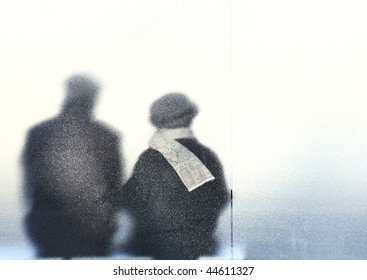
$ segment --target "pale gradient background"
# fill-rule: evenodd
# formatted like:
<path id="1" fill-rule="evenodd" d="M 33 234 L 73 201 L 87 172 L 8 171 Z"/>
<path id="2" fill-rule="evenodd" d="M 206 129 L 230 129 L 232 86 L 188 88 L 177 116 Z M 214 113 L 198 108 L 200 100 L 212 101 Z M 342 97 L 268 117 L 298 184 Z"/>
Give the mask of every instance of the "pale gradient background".
<path id="1" fill-rule="evenodd" d="M 154 130 L 148 121 L 148 109 L 153 100 L 170 91 L 186 92 L 202 109 L 193 126 L 198 138 L 217 152 L 223 163 L 229 183 L 234 192 L 234 239 L 237 257 L 260 258 L 367 258 L 360 250 L 366 245 L 367 165 L 367 53 L 367 5 L 364 1 L 350 0 L 269 1 L 221 0 L 59 1 L 0 1 L 0 92 L 1 96 L 0 179 L 0 258 L 24 258 L 31 257 L 21 224 L 25 209 L 21 196 L 21 178 L 19 156 L 29 127 L 58 113 L 63 99 L 63 81 L 74 72 L 89 72 L 102 81 L 103 88 L 96 111 L 97 118 L 109 124 L 122 133 L 128 173 L 130 173 L 138 156 L 145 148 Z M 224 249 L 229 243 L 230 229 L 227 211 L 218 229 Z"/>

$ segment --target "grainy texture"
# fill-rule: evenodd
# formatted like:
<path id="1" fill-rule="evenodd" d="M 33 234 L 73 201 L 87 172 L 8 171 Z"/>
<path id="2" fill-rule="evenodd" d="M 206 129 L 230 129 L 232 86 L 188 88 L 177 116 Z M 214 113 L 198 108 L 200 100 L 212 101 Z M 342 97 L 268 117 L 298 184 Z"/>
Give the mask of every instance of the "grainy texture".
<path id="1" fill-rule="evenodd" d="M 26 223 L 29 236 L 38 248 L 40 257 L 66 256 L 65 257 L 93 255 L 103 255 L 107 253 L 110 239 L 115 227 L 113 217 L 113 199 L 115 192 L 120 184 L 122 176 L 118 137 L 106 127 L 87 118 L 82 119 L 69 115 L 63 115 L 37 126 L 30 131 L 24 152 L 25 188 L 30 206 L 30 211 L 27 216 Z"/>
<path id="2" fill-rule="evenodd" d="M 132 176 L 124 186 L 121 196 L 121 206 L 129 210 L 135 218 L 136 224 L 132 239 L 127 249 L 136 255 L 152 257 L 156 259 L 196 259 L 201 255 L 210 255 L 215 254 L 217 247 L 213 234 L 215 229 L 218 217 L 229 199 L 228 191 L 220 162 L 215 154 L 196 140 L 187 138 L 177 140 L 192 152 L 201 160 L 214 176 L 215 180 L 206 183 L 192 192 L 188 191 L 173 168 L 159 152 L 153 149 L 146 150 L 140 157 L 136 165 Z"/>
<path id="3" fill-rule="evenodd" d="M 81 75 L 74 75 L 67 82 L 67 96 L 61 115 L 36 126 L 29 131 L 23 154 L 23 161 L 25 180 L 24 187 L 30 209 L 26 217 L 26 227 L 28 235 L 37 248 L 39 257 L 56 257 L 69 258 L 81 256 L 103 256 L 107 254 L 116 225 L 114 218 L 114 198 L 118 189 L 122 183 L 123 172 L 119 138 L 116 133 L 106 126 L 93 120 L 91 115 L 99 85 L 89 78 Z"/>

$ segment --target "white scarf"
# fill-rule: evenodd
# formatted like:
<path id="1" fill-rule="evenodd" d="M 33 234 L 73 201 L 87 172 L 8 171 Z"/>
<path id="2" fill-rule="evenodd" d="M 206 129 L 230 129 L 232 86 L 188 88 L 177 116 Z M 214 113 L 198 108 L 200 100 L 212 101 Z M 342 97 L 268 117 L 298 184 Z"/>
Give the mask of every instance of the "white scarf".
<path id="1" fill-rule="evenodd" d="M 179 128 L 175 129 L 160 129 L 155 133 L 150 142 L 150 147 L 160 152 L 174 169 L 189 192 L 190 192 L 206 183 L 215 179 L 214 177 L 204 164 L 188 149 L 177 141 L 174 139 L 185 138 L 194 138 L 192 130 L 188 128 Z"/>

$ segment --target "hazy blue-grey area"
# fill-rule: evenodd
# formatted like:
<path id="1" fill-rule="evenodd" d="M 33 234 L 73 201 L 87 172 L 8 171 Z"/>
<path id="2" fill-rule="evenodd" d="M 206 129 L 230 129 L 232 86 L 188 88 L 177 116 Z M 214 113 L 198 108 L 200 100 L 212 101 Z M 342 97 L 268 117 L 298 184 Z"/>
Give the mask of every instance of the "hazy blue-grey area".
<path id="1" fill-rule="evenodd" d="M 225 210 L 216 231 L 222 247 L 217 256 L 225 258 L 268 259 L 367 259 L 367 97 L 367 53 L 367 4 L 360 0 L 258 1 L 226 0 L 148 1 L 97 1 L 69 0 L 59 5 L 45 0 L 15 1 L 0 5 L 0 32 L 2 39 L 0 54 L 0 93 L 3 100 L 0 105 L 0 244 L 0 259 L 28 259 L 34 257 L 33 249 L 24 232 L 22 222 L 27 209 L 22 196 L 22 177 L 19 159 L 28 128 L 59 113 L 64 95 L 63 81 L 70 75 L 79 72 L 90 73 L 102 81 L 102 90 L 95 114 L 98 119 L 114 127 L 123 137 L 122 146 L 129 176 L 140 153 L 147 147 L 154 130 L 148 121 L 148 108 L 156 98 L 170 91 L 184 91 L 201 109 L 192 127 L 200 142 L 215 150 L 223 163 L 229 187 L 233 190 L 232 225 L 230 209 Z"/>

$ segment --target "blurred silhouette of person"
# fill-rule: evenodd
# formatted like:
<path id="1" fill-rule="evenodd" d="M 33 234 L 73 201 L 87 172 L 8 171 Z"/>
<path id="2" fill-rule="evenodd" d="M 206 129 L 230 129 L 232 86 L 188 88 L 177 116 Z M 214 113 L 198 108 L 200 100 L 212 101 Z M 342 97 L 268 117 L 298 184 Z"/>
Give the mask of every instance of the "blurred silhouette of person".
<path id="1" fill-rule="evenodd" d="M 117 190 L 121 187 L 124 171 L 120 148 L 120 140 L 117 134 L 105 125 L 94 120 L 92 113 L 100 87 L 98 83 L 86 75 L 75 75 L 66 80 L 66 96 L 61 113 L 57 116 L 30 129 L 23 153 L 23 165 L 25 180 L 25 192 L 30 208 L 25 220 L 27 232 L 38 251 L 38 258 L 60 258 L 69 259 L 74 257 L 105 256 L 109 253 L 110 242 L 116 226 L 114 218 L 114 200 Z"/>
<path id="2" fill-rule="evenodd" d="M 172 93 L 164 96 L 154 102 L 150 109 L 150 121 L 157 129 L 150 143 L 150 147 L 141 154 L 135 166 L 131 177 L 123 187 L 121 194 L 121 206 L 131 212 L 135 221 L 134 232 L 125 250 L 137 256 L 151 257 L 155 259 L 196 259 L 203 255 L 207 256 L 215 254 L 217 249 L 216 241 L 213 235 L 219 215 L 229 199 L 229 195 L 224 176 L 221 163 L 213 151 L 201 144 L 194 136 L 190 126 L 198 111 L 197 106 L 188 99 L 184 94 Z"/>

